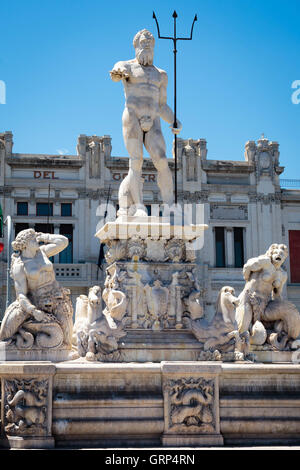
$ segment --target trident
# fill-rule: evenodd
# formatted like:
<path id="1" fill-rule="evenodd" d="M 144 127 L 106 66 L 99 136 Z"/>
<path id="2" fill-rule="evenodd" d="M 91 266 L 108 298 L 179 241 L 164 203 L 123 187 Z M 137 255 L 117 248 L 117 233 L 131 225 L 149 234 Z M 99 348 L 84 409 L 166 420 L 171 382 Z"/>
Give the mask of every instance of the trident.
<path id="1" fill-rule="evenodd" d="M 174 49 L 173 48 L 174 58 L 174 119 L 173 128 L 177 128 L 177 76 L 176 78 L 177 72 L 176 66 L 177 42 L 179 40 L 192 40 L 193 30 L 195 21 L 197 21 L 197 15 L 195 15 L 191 28 L 190 37 L 183 37 L 185 38 L 180 37 L 180 38 L 176 36 L 176 19 L 178 16 L 175 9 L 172 16 L 174 19 L 174 37 L 165 37 L 160 35 L 160 31 L 158 21 L 156 17 L 154 10 L 153 13 L 153 18 L 156 23 L 158 35 L 158 38 L 163 39 L 168 39 L 173 41 Z M 177 133 L 174 136 L 174 148 L 175 170 L 175 204 L 177 204 Z"/>

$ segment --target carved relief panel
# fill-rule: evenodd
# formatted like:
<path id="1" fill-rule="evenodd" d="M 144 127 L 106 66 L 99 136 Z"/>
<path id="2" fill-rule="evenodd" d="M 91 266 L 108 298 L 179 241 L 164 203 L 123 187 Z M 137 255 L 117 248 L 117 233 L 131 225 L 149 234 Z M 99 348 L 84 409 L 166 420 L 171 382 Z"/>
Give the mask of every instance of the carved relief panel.
<path id="1" fill-rule="evenodd" d="M 187 377 L 168 381 L 164 385 L 164 394 L 167 394 L 169 408 L 168 412 L 169 422 L 169 430 L 173 431 L 177 431 L 181 433 L 214 433 L 216 430 L 216 418 L 214 410 L 214 380 L 209 380 L 202 378 Z"/>
<path id="2" fill-rule="evenodd" d="M 46 438 L 51 436 L 52 397 L 52 377 L 41 377 L 31 378 L 27 377 L 4 377 L 2 380 L 2 398 L 1 409 L 3 430 L 6 436 L 26 438 Z"/>
<path id="3" fill-rule="evenodd" d="M 117 284 L 119 291 L 123 292 L 127 300 L 126 311 L 124 322 L 127 328 L 133 328 L 159 330 L 172 328 L 180 329 L 188 326 L 188 322 L 183 321 L 185 317 L 199 318 L 203 315 L 202 298 L 203 292 L 199 285 L 195 264 L 174 263 L 168 266 L 164 263 L 155 264 L 134 262 L 117 262 L 108 268 L 107 273 L 114 271 L 114 279 Z"/>
<path id="4" fill-rule="evenodd" d="M 223 439 L 220 433 L 219 404 L 219 384 L 218 377 L 221 371 L 221 367 L 217 365 L 210 365 L 202 363 L 187 363 L 165 362 L 162 366 L 164 406 L 164 416 L 165 426 L 163 440 L 163 445 L 208 445 L 223 445 Z"/>

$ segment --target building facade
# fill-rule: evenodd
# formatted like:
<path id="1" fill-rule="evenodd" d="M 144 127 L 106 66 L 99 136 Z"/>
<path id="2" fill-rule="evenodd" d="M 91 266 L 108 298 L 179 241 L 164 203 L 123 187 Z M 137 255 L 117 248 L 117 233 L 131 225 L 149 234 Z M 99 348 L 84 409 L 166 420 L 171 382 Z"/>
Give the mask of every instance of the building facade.
<path id="1" fill-rule="evenodd" d="M 289 277 L 285 295 L 300 308 L 300 189 L 286 189 L 279 178 L 285 169 L 280 164 L 278 143 L 262 137 L 257 142 L 248 141 L 245 146 L 245 161 L 208 160 L 207 155 L 207 144 L 205 140 L 178 139 L 178 203 L 183 204 L 203 204 L 204 222 L 210 227 L 205 231 L 203 248 L 198 252 L 199 280 L 203 290 L 203 305 L 208 316 L 212 315 L 218 291 L 225 285 L 234 286 L 237 295 L 243 287 L 242 266 L 247 259 L 264 253 L 272 243 L 285 243 L 289 249 L 289 257 L 284 265 Z M 77 144 L 77 155 L 22 154 L 13 152 L 13 136 L 11 132 L 0 133 L 0 199 L 4 221 L 7 215 L 11 215 L 13 223 L 13 236 L 25 228 L 31 227 L 40 232 L 61 233 L 69 238 L 69 248 L 53 258 L 57 280 L 66 287 L 70 288 L 73 305 L 78 295 L 86 293 L 90 286 L 103 283 L 105 263 L 100 270 L 97 265 L 99 256 L 99 241 L 94 235 L 103 223 L 106 208 L 108 213 L 107 220 L 115 217 L 118 200 L 118 188 L 128 169 L 128 158 L 112 156 L 111 136 L 104 137 L 80 135 Z M 144 203 L 150 211 L 151 204 L 162 204 L 156 181 L 156 171 L 150 159 L 145 159 L 143 165 L 144 189 Z M 6 246 L 0 256 L 0 308 L 2 317 L 5 309 L 7 258 L 6 229 L 4 225 L 4 238 L 0 239 Z M 174 174 L 174 161 L 170 158 L 169 165 Z"/>

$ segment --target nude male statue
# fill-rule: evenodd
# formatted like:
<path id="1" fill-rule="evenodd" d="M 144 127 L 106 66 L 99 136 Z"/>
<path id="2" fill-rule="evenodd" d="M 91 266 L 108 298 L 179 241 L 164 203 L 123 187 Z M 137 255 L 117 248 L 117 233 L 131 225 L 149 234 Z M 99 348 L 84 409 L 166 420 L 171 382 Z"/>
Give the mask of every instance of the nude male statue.
<path id="1" fill-rule="evenodd" d="M 125 107 L 122 118 L 124 142 L 130 157 L 128 174 L 120 185 L 119 192 L 119 208 L 118 215 L 124 215 L 147 216 L 142 197 L 142 186 L 143 182 L 141 174 L 143 161 L 143 145 L 147 149 L 158 172 L 158 183 L 164 204 L 173 205 L 173 186 L 172 175 L 167 163 L 165 142 L 161 131 L 160 118 L 169 123 L 173 133 L 178 134 L 183 126 L 177 119 L 177 127 L 173 128 L 174 114 L 166 102 L 167 98 L 167 73 L 153 65 L 154 47 L 155 40 L 150 32 L 145 29 L 135 35 L 133 42 L 136 58 L 131 60 L 117 62 L 110 73 L 111 79 L 116 82 L 122 80 L 125 93 Z"/>

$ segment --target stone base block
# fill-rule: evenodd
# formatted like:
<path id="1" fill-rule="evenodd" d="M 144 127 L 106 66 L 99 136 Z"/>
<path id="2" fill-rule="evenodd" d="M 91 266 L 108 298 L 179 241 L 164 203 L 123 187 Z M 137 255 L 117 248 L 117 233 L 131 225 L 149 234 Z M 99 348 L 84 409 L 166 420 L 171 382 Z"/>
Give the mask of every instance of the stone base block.
<path id="1" fill-rule="evenodd" d="M 25 437 L 11 436 L 7 438 L 8 440 L 8 444 L 10 449 L 51 449 L 55 447 L 55 441 L 53 437 Z"/>
<path id="2" fill-rule="evenodd" d="M 138 330 L 129 330 L 126 337 L 122 341 L 120 347 L 122 358 L 125 362 L 150 362 L 173 361 L 197 361 L 201 348 L 198 342 L 192 333 L 187 330 L 179 330 L 172 329 L 160 331 Z"/>
<path id="3" fill-rule="evenodd" d="M 162 445 L 165 447 L 197 447 L 224 446 L 224 441 L 221 435 L 175 435 L 164 434 L 162 437 Z"/>
<path id="4" fill-rule="evenodd" d="M 296 351 L 262 350 L 251 349 L 251 351 L 255 356 L 255 361 L 263 363 L 300 363 L 300 353 Z"/>
<path id="5" fill-rule="evenodd" d="M 203 362 L 125 363 L 93 363 L 72 361 L 58 364 L 40 363 L 0 363 L 1 393 L 1 416 L 2 434 L 0 440 L 0 448 L 23 449 L 49 449 L 55 446 L 63 448 L 73 448 L 160 447 L 211 447 L 224 446 L 285 445 L 300 445 L 300 364 L 207 363 Z M 19 406 L 27 406 L 27 412 L 35 401 L 35 415 L 43 417 L 41 424 L 35 426 L 28 421 L 25 429 L 11 429 L 12 420 L 8 418 L 7 412 L 15 413 L 16 399 L 19 395 Z M 13 421 L 19 427 L 19 418 Z M 20 391 L 26 392 L 20 398 Z M 12 394 L 15 399 L 15 404 L 11 399 Z"/>
<path id="6" fill-rule="evenodd" d="M 22 362 L 31 361 L 40 361 L 61 362 L 73 359 L 73 354 L 71 349 L 67 348 L 53 349 L 33 349 L 27 350 L 15 349 L 10 346 L 5 342 L 0 342 L 0 361 L 18 361 Z"/>

